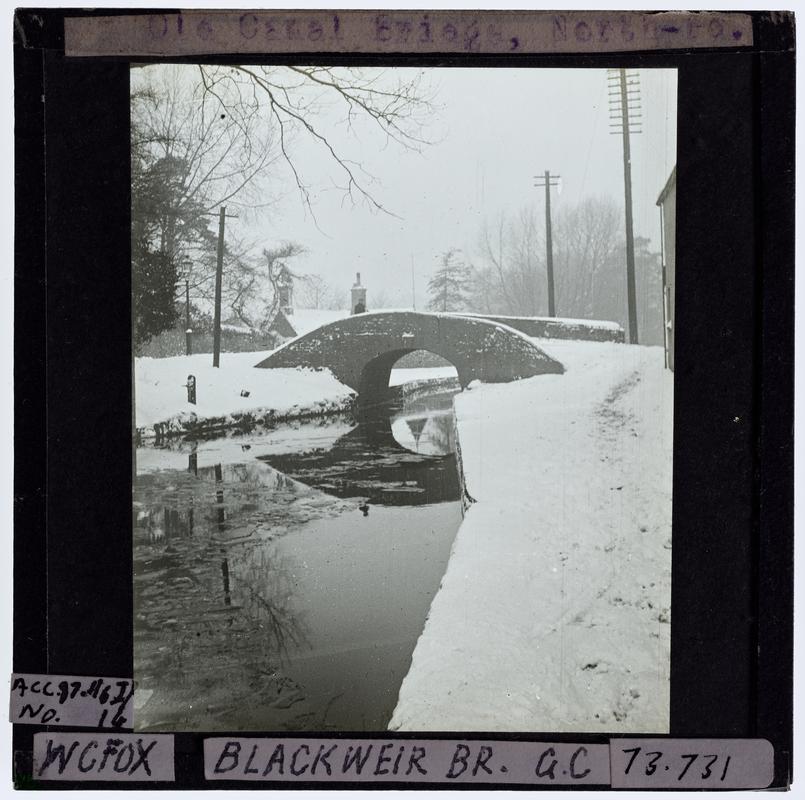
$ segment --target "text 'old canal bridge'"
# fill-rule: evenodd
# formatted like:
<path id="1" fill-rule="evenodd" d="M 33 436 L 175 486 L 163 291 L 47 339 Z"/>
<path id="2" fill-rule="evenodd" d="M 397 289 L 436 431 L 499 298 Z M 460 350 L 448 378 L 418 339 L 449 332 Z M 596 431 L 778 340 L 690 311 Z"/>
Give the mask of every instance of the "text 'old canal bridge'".
<path id="1" fill-rule="evenodd" d="M 358 314 L 321 327 L 285 345 L 256 366 L 262 368 L 292 367 L 329 368 L 340 381 L 358 392 L 362 402 L 380 400 L 387 394 L 392 367 L 403 355 L 418 350 L 430 351 L 452 363 L 456 368 L 462 389 L 475 379 L 487 382 L 503 382 L 548 373 L 563 373 L 563 366 L 544 352 L 518 330 L 490 319 L 474 316 L 399 311 Z"/>

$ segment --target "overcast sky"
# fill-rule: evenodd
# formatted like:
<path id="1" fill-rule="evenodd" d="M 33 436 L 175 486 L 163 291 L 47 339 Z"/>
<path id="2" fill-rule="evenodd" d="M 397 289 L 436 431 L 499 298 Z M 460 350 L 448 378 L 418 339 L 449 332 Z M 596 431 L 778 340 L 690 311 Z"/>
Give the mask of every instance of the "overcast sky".
<path id="1" fill-rule="evenodd" d="M 494 223 L 500 213 L 515 214 L 523 207 L 532 207 L 540 220 L 544 219 L 544 191 L 534 188 L 533 176 L 548 169 L 562 177 L 561 192 L 553 191 L 552 205 L 555 212 L 588 196 L 609 196 L 622 206 L 624 194 L 621 136 L 610 134 L 606 70 L 546 69 L 441 68 L 428 70 L 437 110 L 424 133 L 437 141 L 419 153 L 406 151 L 391 143 L 385 148 L 368 126 L 346 131 L 340 111 L 319 117 L 318 124 L 332 132 L 333 143 L 364 164 L 378 180 L 372 191 L 396 217 L 344 202 L 342 193 L 329 189 L 334 166 L 320 148 L 300 137 L 293 150 L 313 191 L 315 222 L 300 200 L 289 171 L 279 167 L 271 174 L 281 198 L 257 220 L 232 220 L 233 231 L 263 247 L 290 240 L 304 244 L 308 254 L 294 261 L 294 271 L 320 273 L 329 284 L 348 287 L 359 270 L 371 297 L 381 287 L 391 305 L 411 305 L 411 264 L 414 268 L 418 308 L 424 305 L 427 279 L 436 267 L 439 254 L 456 247 L 473 257 L 484 220 Z M 655 202 L 676 160 L 676 70 L 640 70 L 643 132 L 631 138 L 635 233 L 649 238 L 659 251 L 659 213 Z"/>

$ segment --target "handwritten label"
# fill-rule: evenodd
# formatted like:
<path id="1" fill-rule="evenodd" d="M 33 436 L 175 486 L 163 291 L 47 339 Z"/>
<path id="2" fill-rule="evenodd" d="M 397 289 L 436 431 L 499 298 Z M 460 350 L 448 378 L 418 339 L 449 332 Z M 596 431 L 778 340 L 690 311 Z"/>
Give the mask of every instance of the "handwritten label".
<path id="1" fill-rule="evenodd" d="M 34 735 L 33 776 L 35 780 L 92 781 L 174 781 L 174 742 L 172 734 L 111 734 L 59 732 L 55 733 L 38 733 Z"/>
<path id="2" fill-rule="evenodd" d="M 651 739 L 632 738 L 610 740 L 612 781 L 613 789 L 761 789 L 770 786 L 774 775 L 774 759 L 773 746 L 765 739 Z"/>
<path id="3" fill-rule="evenodd" d="M 609 753 L 607 745 L 497 741 L 328 739 L 310 738 L 216 738 L 204 740 L 204 766 L 206 779 L 238 781 L 318 781 L 448 783 L 498 783 L 564 785 L 609 785 Z"/>
<path id="4" fill-rule="evenodd" d="M 134 684 L 130 679 L 57 675 L 13 674 L 11 683 L 10 722 L 19 724 L 54 725 L 119 729 L 132 728 Z"/>
<path id="5" fill-rule="evenodd" d="M 65 55 L 70 56 L 133 56 L 194 55 L 222 53 L 306 53 L 310 52 L 425 53 L 524 53 L 621 52 L 641 50 L 737 47 L 753 45 L 752 21 L 748 14 L 692 11 L 652 13 L 644 12 L 434 11 L 212 11 L 194 10 L 175 14 L 144 14 L 109 17 L 72 17 L 65 19 Z"/>

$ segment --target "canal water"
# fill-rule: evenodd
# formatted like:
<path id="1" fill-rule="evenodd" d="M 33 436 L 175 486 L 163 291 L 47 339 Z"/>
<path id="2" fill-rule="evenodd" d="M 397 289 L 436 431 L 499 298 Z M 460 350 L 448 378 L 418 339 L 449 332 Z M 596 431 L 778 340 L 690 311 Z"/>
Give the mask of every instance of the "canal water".
<path id="1" fill-rule="evenodd" d="M 135 725 L 138 730 L 261 731 L 385 730 L 441 577 L 462 515 L 450 392 L 393 404 L 363 423 L 347 415 L 279 426 L 274 430 L 138 449 L 134 499 L 134 620 Z"/>

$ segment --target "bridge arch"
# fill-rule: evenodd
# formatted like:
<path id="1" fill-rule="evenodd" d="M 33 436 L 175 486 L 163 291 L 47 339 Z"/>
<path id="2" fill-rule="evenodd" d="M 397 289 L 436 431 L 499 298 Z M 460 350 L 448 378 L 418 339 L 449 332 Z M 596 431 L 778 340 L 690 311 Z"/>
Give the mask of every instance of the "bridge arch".
<path id="1" fill-rule="evenodd" d="M 424 351 L 440 356 L 456 369 L 460 385 L 464 388 L 473 378 L 469 376 L 462 376 L 461 364 L 456 364 L 448 357 L 443 354 L 424 348 L 401 348 L 397 350 L 391 350 L 376 356 L 366 363 L 362 370 L 359 382 L 358 393 L 363 396 L 369 395 L 373 397 L 381 396 L 390 386 L 391 373 L 400 359 L 411 353 Z"/>
<path id="2" fill-rule="evenodd" d="M 293 367 L 329 368 L 338 379 L 358 392 L 362 401 L 379 399 L 387 393 L 391 369 L 398 359 L 411 351 L 428 350 L 454 364 L 462 389 L 475 379 L 487 382 L 504 382 L 545 373 L 563 373 L 562 365 L 550 357 L 522 333 L 501 323 L 479 317 L 407 311 L 358 314 L 321 327 L 284 345 L 256 366 L 260 368 Z"/>

